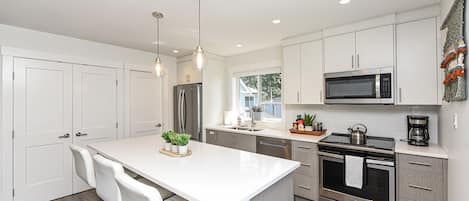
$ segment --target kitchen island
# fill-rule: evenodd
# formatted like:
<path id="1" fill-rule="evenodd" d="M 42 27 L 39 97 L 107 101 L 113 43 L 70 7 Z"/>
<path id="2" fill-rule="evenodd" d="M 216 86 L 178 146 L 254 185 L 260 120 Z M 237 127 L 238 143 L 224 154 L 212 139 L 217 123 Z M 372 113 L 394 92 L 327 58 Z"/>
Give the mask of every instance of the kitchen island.
<path id="1" fill-rule="evenodd" d="M 112 142 L 93 143 L 89 147 L 105 157 L 120 163 L 126 168 L 190 201 L 217 201 L 221 200 L 228 201 L 266 201 L 270 200 L 293 201 L 293 183 L 292 172 L 299 167 L 301 163 L 293 161 L 222 147 L 194 141 L 190 141 L 189 148 L 192 152 L 191 156 L 183 158 L 174 158 L 158 153 L 164 145 L 159 135 L 125 139 Z"/>

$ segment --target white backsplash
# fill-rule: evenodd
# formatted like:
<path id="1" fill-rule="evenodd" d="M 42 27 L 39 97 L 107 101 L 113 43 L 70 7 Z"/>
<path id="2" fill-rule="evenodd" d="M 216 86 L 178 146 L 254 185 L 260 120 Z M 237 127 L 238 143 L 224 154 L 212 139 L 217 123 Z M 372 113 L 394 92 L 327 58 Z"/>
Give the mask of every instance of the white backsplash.
<path id="1" fill-rule="evenodd" d="M 317 120 L 324 123 L 324 126 L 331 132 L 335 132 L 346 133 L 348 127 L 356 123 L 364 123 L 368 128 L 368 135 L 387 137 L 392 137 L 397 140 L 407 138 L 407 129 L 406 116 L 410 114 L 415 115 L 425 115 L 429 116 L 429 124 L 430 142 L 434 143 L 438 143 L 438 116 L 439 106 L 402 106 L 380 105 L 295 105 L 286 105 L 286 115 L 287 127 L 290 127 L 292 122 L 296 119 L 296 115 L 307 113 L 317 115 Z"/>

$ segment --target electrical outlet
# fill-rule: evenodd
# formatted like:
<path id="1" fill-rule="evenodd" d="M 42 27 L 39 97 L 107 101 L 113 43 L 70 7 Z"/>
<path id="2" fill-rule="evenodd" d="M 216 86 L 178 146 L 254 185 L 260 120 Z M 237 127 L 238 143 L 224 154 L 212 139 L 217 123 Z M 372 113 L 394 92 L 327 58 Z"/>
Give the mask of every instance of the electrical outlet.
<path id="1" fill-rule="evenodd" d="M 458 127 L 458 115 L 459 114 L 455 113 L 453 115 L 453 126 L 456 130 Z"/>

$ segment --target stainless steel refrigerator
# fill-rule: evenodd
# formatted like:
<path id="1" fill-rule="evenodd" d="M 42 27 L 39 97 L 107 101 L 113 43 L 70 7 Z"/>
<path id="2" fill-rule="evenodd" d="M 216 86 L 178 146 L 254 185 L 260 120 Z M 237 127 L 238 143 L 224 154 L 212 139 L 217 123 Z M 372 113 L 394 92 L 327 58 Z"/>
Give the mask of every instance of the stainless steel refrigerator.
<path id="1" fill-rule="evenodd" d="M 174 126 L 175 132 L 182 133 L 186 133 L 192 135 L 191 139 L 193 140 L 202 141 L 202 86 L 201 82 L 196 84 L 192 84 L 178 85 L 174 87 Z"/>

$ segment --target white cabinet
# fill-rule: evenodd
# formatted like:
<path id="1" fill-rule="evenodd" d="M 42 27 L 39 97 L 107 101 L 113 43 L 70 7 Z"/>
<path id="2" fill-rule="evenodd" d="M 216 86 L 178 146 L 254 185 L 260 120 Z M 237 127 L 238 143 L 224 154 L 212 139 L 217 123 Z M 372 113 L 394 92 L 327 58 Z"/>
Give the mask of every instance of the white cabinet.
<path id="1" fill-rule="evenodd" d="M 394 67 L 394 32 L 393 25 L 386 26 L 362 31 L 356 33 L 356 68 L 360 69 L 364 69 L 386 67 Z"/>
<path id="2" fill-rule="evenodd" d="M 434 105 L 438 104 L 438 81 L 437 46 L 437 24 L 435 18 L 401 24 L 397 25 L 396 29 L 397 51 L 397 98 L 396 103 L 400 105 Z"/>
<path id="3" fill-rule="evenodd" d="M 283 53 L 284 59 L 283 72 L 284 104 L 322 104 L 323 82 L 323 70 L 322 47 L 322 41 L 314 41 L 311 42 L 295 45 L 285 47 Z"/>
<path id="4" fill-rule="evenodd" d="M 300 76 L 301 64 L 301 50 L 300 45 L 294 45 L 290 46 L 284 47 L 283 52 L 283 84 L 284 104 L 300 104 L 300 94 L 301 80 Z"/>
<path id="5" fill-rule="evenodd" d="M 350 71 L 354 69 L 355 65 L 355 33 L 346 34 L 332 37 L 324 39 L 325 68 L 325 72 L 328 73 L 337 72 Z"/>
<path id="6" fill-rule="evenodd" d="M 349 71 L 354 70 L 375 68 L 390 67 L 394 67 L 394 29 L 393 25 L 385 26 L 346 34 L 330 37 L 325 39 L 325 45 L 324 49 L 325 57 L 325 72 L 328 73 Z"/>
<path id="7" fill-rule="evenodd" d="M 323 77 L 323 62 L 322 45 L 322 41 L 314 41 L 302 44 L 301 45 L 301 68 L 300 75 L 301 79 L 300 96 L 300 104 L 323 104 L 323 88 L 324 84 Z"/>

